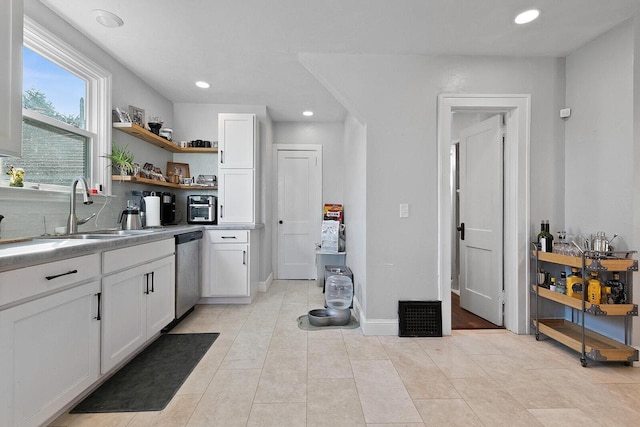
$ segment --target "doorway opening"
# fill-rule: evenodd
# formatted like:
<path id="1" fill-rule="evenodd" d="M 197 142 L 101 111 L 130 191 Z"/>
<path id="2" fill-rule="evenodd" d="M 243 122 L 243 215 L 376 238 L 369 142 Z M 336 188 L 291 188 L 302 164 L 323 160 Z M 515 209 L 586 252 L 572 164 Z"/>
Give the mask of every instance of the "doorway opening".
<path id="1" fill-rule="evenodd" d="M 504 322 L 503 241 L 503 165 L 506 115 L 508 111 L 453 110 L 451 135 L 453 139 L 451 149 L 452 232 L 451 311 L 452 329 L 488 329 L 503 328 Z"/>
<path id="2" fill-rule="evenodd" d="M 439 213 L 438 234 L 440 250 L 438 256 L 438 279 L 443 318 L 443 334 L 450 334 L 452 327 L 451 321 L 452 305 L 452 272 L 454 231 L 451 168 L 452 124 L 454 112 L 477 111 L 498 113 L 507 112 L 506 126 L 507 130 L 504 145 L 503 201 L 502 272 L 504 292 L 500 297 L 504 300 L 504 325 L 508 330 L 520 334 L 529 333 L 529 295 L 526 284 L 528 280 L 529 202 L 529 146 L 530 124 L 530 95 L 507 95 L 495 94 L 483 95 L 454 94 L 438 96 L 438 209 Z"/>

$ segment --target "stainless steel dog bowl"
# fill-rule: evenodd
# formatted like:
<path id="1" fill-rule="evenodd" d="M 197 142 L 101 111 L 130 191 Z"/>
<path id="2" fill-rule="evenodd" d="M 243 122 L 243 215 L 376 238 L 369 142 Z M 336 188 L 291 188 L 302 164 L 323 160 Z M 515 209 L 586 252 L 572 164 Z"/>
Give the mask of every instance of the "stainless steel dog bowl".
<path id="1" fill-rule="evenodd" d="M 309 311 L 308 316 L 309 323 L 314 326 L 343 326 L 349 324 L 351 313 L 349 309 L 344 310 L 328 309 L 316 309 Z"/>

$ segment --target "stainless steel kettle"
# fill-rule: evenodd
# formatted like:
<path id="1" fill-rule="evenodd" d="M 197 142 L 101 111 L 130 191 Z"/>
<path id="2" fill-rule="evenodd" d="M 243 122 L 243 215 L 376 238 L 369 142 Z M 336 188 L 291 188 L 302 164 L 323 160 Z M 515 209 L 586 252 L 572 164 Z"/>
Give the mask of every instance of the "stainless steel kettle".
<path id="1" fill-rule="evenodd" d="M 119 221 L 123 230 L 135 230 L 142 229 L 142 227 L 139 208 L 135 206 L 131 207 L 131 206 L 123 210 L 120 217 Z"/>

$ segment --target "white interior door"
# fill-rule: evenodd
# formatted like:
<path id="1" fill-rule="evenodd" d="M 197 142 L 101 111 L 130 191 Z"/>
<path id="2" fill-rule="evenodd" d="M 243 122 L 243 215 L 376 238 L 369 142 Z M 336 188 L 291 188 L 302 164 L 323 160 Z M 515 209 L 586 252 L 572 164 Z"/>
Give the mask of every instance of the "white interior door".
<path id="1" fill-rule="evenodd" d="M 319 243 L 320 225 L 322 214 L 322 170 L 318 150 L 297 150 L 278 149 L 277 154 L 277 177 L 278 235 L 277 240 L 278 250 L 277 275 L 279 279 L 315 279 L 315 244 Z"/>
<path id="2" fill-rule="evenodd" d="M 503 288 L 503 144 L 502 115 L 497 115 L 461 131 L 459 148 L 460 172 L 460 222 L 458 235 L 460 240 L 460 303 L 461 307 L 500 326 L 503 324 L 502 292 Z"/>

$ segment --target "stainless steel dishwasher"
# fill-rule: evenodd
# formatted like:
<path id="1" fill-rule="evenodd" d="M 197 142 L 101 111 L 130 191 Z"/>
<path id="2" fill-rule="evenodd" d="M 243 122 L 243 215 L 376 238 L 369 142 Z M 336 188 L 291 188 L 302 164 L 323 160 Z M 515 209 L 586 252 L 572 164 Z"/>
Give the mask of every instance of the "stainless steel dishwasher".
<path id="1" fill-rule="evenodd" d="M 203 236 L 203 231 L 195 231 L 181 234 L 175 236 L 176 248 L 176 268 L 175 287 L 176 291 L 175 300 L 175 320 L 169 325 L 169 329 L 176 324 L 192 311 L 196 303 L 200 300 L 201 268 L 201 244 Z"/>

